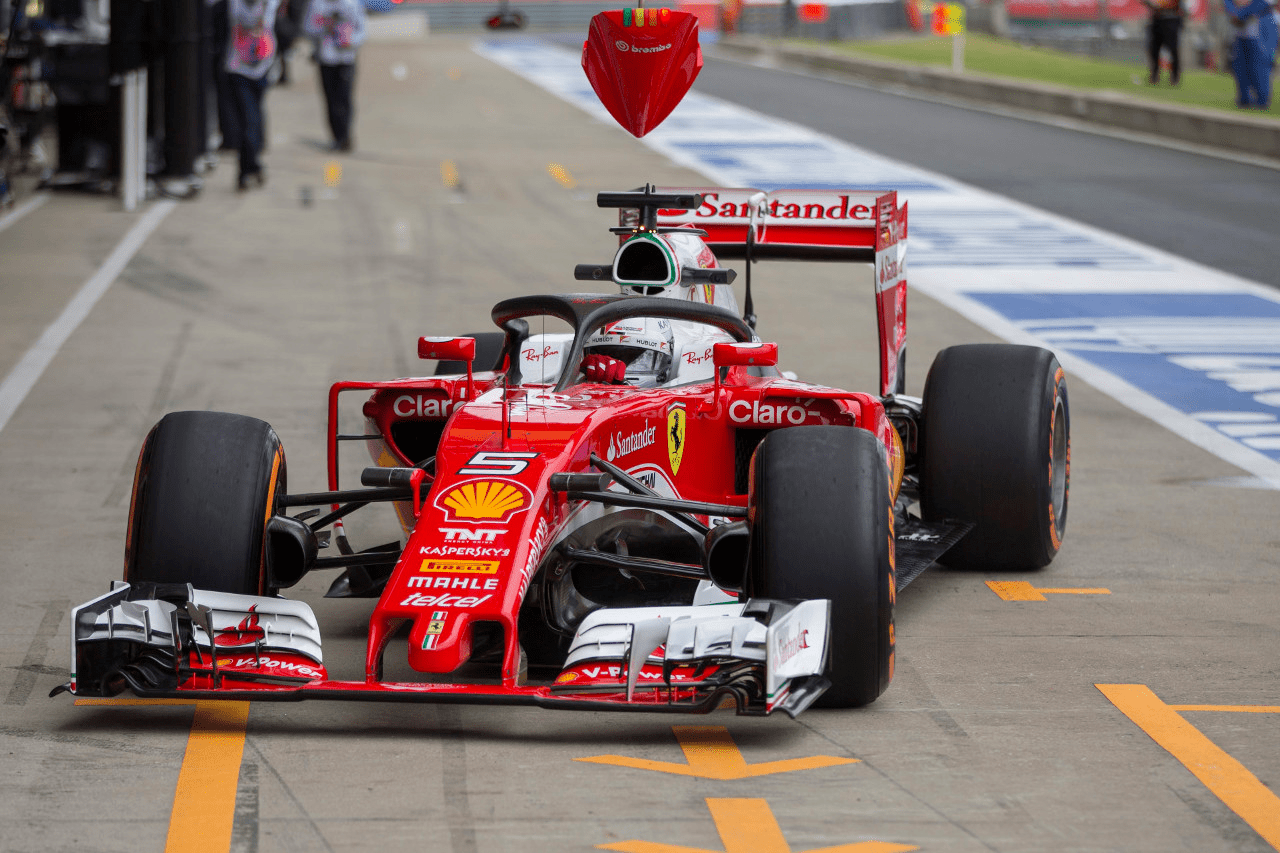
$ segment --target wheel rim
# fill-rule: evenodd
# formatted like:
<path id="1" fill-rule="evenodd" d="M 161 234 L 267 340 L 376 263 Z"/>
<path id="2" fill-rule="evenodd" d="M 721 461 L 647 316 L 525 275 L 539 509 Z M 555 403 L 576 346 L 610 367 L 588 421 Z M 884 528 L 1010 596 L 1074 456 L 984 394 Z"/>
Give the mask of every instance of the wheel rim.
<path id="1" fill-rule="evenodd" d="M 1056 402 L 1054 411 L 1052 433 L 1053 438 L 1051 468 L 1052 472 L 1051 499 L 1055 527 L 1060 533 L 1064 524 L 1068 488 L 1067 451 L 1068 442 L 1065 406 L 1060 397 Z"/>

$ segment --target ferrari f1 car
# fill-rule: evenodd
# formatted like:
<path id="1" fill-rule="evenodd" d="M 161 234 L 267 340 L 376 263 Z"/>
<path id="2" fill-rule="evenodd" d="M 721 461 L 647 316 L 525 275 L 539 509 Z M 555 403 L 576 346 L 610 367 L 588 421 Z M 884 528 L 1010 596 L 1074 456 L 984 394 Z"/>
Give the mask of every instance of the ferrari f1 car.
<path id="1" fill-rule="evenodd" d="M 616 285 L 616 292 L 516 296 L 492 308 L 497 332 L 418 340 L 418 355 L 438 362 L 434 376 L 334 384 L 328 395 L 328 492 L 290 493 L 281 441 L 266 422 L 230 413 L 180 412 L 163 417 L 142 443 L 129 517 L 122 582 L 73 612 L 71 693 L 103 697 L 128 689 L 141 696 L 281 700 L 310 698 L 525 704 L 562 708 L 704 712 L 732 704 L 741 714 L 799 713 L 814 702 L 844 708 L 872 703 L 891 683 L 895 657 L 894 607 L 897 593 L 933 561 L 980 569 L 1031 569 L 1048 564 L 1060 547 L 1066 518 L 1069 470 L 1068 403 L 1063 371 L 1047 350 L 1011 345 L 954 346 L 936 356 L 921 399 L 904 395 L 907 217 L 894 192 L 649 188 L 598 196 L 599 206 L 619 209 L 619 244 L 612 264 L 580 264 L 576 279 Z M 754 335 L 750 267 L 758 259 L 846 260 L 872 265 L 879 326 L 880 388 L 866 394 L 806 383 L 778 371 L 778 348 Z M 320 627 L 309 605 L 280 595 L 309 573 L 340 570 L 327 595 L 373 599 L 362 679 L 334 679 L 325 664 Z M 348 515 L 373 503 L 394 507 L 407 541 L 357 550 L 344 529 Z M 354 489 L 339 482 L 340 447 L 367 446 L 374 462 Z M 385 680 L 383 662 L 391 639 L 407 634 L 407 664 L 419 677 Z M 359 392 L 365 429 L 340 433 L 338 404 Z M 745 319 L 738 310 L 728 257 L 746 259 Z M 569 331 L 545 331 L 549 317 Z"/>

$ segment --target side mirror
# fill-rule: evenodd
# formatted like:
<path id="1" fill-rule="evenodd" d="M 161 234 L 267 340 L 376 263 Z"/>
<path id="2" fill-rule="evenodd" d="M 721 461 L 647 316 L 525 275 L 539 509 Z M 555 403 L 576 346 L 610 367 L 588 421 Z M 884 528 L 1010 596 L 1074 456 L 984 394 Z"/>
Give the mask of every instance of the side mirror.
<path id="1" fill-rule="evenodd" d="M 720 368 L 734 366 L 776 366 L 778 359 L 778 348 L 776 343 L 753 342 L 751 343 L 716 343 L 713 348 L 713 362 L 718 372 Z"/>
<path id="2" fill-rule="evenodd" d="M 466 366 L 467 383 L 466 392 L 466 400 L 475 400 L 473 372 L 472 368 L 475 357 L 475 338 L 469 337 L 450 338 L 442 337 L 420 337 L 418 343 L 418 355 L 420 359 L 451 360 L 464 362 Z"/>
<path id="3" fill-rule="evenodd" d="M 470 337 L 453 338 L 439 337 L 420 337 L 418 343 L 418 355 L 420 359 L 453 360 L 466 362 L 469 366 L 475 357 L 475 339 Z"/>

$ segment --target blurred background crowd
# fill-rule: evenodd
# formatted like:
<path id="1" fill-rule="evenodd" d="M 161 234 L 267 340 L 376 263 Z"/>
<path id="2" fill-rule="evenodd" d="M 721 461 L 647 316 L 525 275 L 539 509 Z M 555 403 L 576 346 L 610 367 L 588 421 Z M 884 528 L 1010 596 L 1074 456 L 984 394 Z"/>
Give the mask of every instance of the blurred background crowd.
<path id="1" fill-rule="evenodd" d="M 130 80 L 140 87 L 141 161 L 148 194 L 195 195 L 219 149 L 239 152 L 238 188 L 261 185 L 266 176 L 256 155 L 266 139 L 262 94 L 271 86 L 290 84 L 290 63 L 313 61 L 319 65 L 321 119 L 337 152 L 355 148 L 355 68 L 366 16 L 429 15 L 431 32 L 508 29 L 581 34 L 594 13 L 624 4 L 602 0 L 538 0 L 514 5 L 508 0 L 0 0 L 0 205 L 13 204 L 15 181 L 26 186 L 117 192 L 121 171 Z M 976 0 L 948 4 L 917 0 L 692 0 L 670 4 L 698 14 L 704 39 L 751 37 L 833 47 L 890 61 L 956 66 L 957 34 L 965 35 L 963 69 L 1091 89 L 1113 89 L 1195 108 L 1268 110 L 1276 49 L 1276 12 L 1269 0 Z"/>

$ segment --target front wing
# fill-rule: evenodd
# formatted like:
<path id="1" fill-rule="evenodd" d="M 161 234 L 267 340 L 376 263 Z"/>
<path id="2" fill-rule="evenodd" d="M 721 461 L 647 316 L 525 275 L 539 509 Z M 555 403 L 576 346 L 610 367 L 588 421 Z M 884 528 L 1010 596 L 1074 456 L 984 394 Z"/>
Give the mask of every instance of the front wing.
<path id="1" fill-rule="evenodd" d="M 310 607 L 301 601 L 194 590 L 189 585 L 114 583 L 111 591 L 73 610 L 71 682 L 54 690 L 82 696 L 110 696 L 129 688 L 138 696 L 287 701 L 311 698 L 528 705 L 596 710 L 638 710 L 705 713 L 732 702 L 739 714 L 764 715 L 779 709 L 793 717 L 809 706 L 830 684 L 822 675 L 827 663 L 830 605 L 826 600 L 791 602 L 763 599 L 719 605 L 601 609 L 590 614 L 580 625 L 560 674 L 551 685 L 428 682 L 346 681 L 331 679 L 323 661 L 319 628 Z"/>

